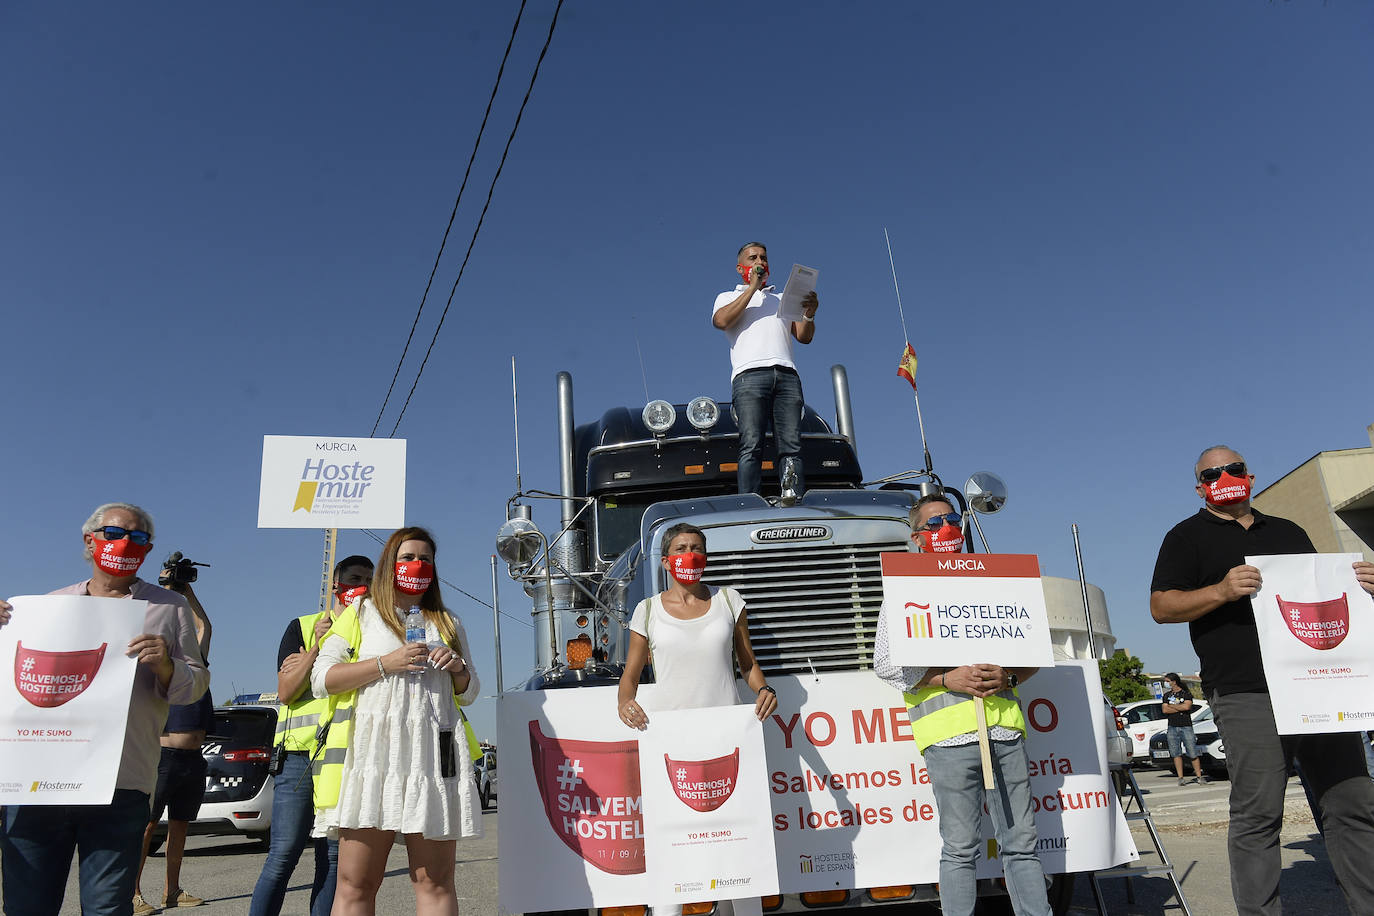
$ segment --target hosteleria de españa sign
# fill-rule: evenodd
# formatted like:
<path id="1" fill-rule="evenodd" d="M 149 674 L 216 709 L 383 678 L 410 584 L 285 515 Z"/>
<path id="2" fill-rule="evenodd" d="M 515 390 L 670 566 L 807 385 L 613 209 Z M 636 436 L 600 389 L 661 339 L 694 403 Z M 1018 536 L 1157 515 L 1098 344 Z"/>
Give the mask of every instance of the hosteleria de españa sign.
<path id="1" fill-rule="evenodd" d="M 881 553 L 884 606 L 892 662 L 899 665 L 948 667 L 984 663 L 1018 667 L 1048 666 L 1054 664 L 1044 598 L 1037 558 L 1033 555 L 906 553 Z"/>
<path id="2" fill-rule="evenodd" d="M 406 461 L 406 440 L 392 439 L 280 436 L 264 436 L 258 521 L 259 528 L 396 528 L 404 525 Z"/>

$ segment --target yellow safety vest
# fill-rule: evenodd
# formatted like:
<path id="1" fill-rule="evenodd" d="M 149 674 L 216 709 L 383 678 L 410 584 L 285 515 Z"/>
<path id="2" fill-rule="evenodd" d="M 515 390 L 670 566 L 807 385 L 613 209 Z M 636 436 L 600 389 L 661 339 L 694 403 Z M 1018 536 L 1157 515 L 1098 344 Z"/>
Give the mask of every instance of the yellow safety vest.
<path id="1" fill-rule="evenodd" d="M 328 696 L 326 709 L 320 716 L 318 722 L 325 731 L 324 741 L 312 763 L 314 807 L 318 810 L 333 807 L 338 803 L 343 767 L 351 741 L 356 690 Z M 335 621 L 325 638 L 332 634 L 344 638 L 350 647 L 350 654 L 356 661 L 362 638 L 358 615 L 359 601 L 349 606 Z M 455 691 L 454 702 L 463 724 L 471 761 L 481 758 L 482 751 L 471 726 L 458 703 L 458 695 Z"/>
<path id="2" fill-rule="evenodd" d="M 321 716 L 326 710 L 328 703 L 327 699 L 316 699 L 311 692 L 308 673 L 304 687 L 295 700 L 282 706 L 279 712 L 274 744 L 279 746 L 283 745 L 287 751 L 304 751 L 310 753 L 315 751 Z M 298 620 L 306 650 L 311 651 L 316 643 L 314 625 L 327 611 L 314 614 L 302 616 Z"/>
<path id="3" fill-rule="evenodd" d="M 913 692 L 904 692 L 903 696 L 912 725 L 912 732 L 919 751 L 923 753 L 932 744 L 974 731 L 977 727 L 976 711 L 973 698 L 966 694 L 954 693 L 942 687 L 926 686 Z M 1021 732 L 1024 738 L 1026 727 L 1015 689 L 1007 689 L 984 699 L 988 727 L 996 725 Z"/>

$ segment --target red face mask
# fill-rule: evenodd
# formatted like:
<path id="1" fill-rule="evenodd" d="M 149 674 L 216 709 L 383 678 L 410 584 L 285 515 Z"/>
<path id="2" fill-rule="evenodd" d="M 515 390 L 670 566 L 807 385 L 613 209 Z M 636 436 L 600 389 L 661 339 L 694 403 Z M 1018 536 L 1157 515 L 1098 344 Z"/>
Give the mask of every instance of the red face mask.
<path id="1" fill-rule="evenodd" d="M 135 574 L 151 548 L 151 544 L 137 545 L 126 537 L 118 540 L 103 540 L 95 537 L 93 547 L 93 556 L 96 566 L 106 573 L 116 577 L 127 577 Z"/>
<path id="2" fill-rule="evenodd" d="M 671 555 L 667 557 L 669 571 L 671 576 L 680 583 L 687 585 L 696 583 L 700 580 L 707 561 L 706 555 L 698 553 L 687 553 Z"/>
<path id="3" fill-rule="evenodd" d="M 336 588 L 336 595 L 339 607 L 347 607 L 367 593 L 368 589 L 368 584 L 363 584 L 358 586 L 348 587 L 340 587 Z"/>
<path id="4" fill-rule="evenodd" d="M 1223 471 L 1220 477 L 1215 481 L 1203 485 L 1206 489 L 1205 501 L 1214 505 L 1229 505 L 1242 502 L 1248 499 L 1251 491 L 1251 482 L 1248 476 L 1242 477 L 1237 477 Z"/>
<path id="5" fill-rule="evenodd" d="M 920 546 L 922 552 L 931 553 L 946 553 L 962 551 L 964 540 L 961 530 L 956 526 L 946 523 L 933 532 L 927 529 L 916 532 L 912 536 Z"/>
<path id="6" fill-rule="evenodd" d="M 737 270 L 743 278 L 744 285 L 748 285 L 751 281 L 751 271 L 757 269 L 762 271 L 762 278 L 766 280 L 769 275 L 769 270 L 766 264 L 752 265 L 747 265 L 739 264 Z"/>
<path id="7" fill-rule="evenodd" d="M 407 561 L 395 563 L 395 587 L 398 591 L 408 595 L 420 595 L 426 592 L 434 580 L 434 565 L 426 561 Z"/>

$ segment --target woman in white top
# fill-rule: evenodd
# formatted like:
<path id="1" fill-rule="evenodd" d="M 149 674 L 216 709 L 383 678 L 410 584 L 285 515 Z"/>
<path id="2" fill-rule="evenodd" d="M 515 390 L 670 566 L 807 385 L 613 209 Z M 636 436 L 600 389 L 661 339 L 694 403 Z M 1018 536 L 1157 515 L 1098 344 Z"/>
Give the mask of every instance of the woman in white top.
<path id="1" fill-rule="evenodd" d="M 471 651 L 462 625 L 443 605 L 434 566 L 435 544 L 427 530 L 411 527 L 396 531 L 387 541 L 377 563 L 369 596 L 354 606 L 359 616 L 360 646 L 353 646 L 335 629 L 325 636 L 311 676 L 316 697 L 355 691 L 352 737 L 343 763 L 337 805 L 317 811 L 315 833 L 339 835 L 338 879 L 333 914 L 372 914 L 390 849 L 399 836 L 404 837 L 418 914 L 458 914 L 455 878 L 456 838 L 481 835 L 480 810 L 471 776 L 472 762 L 455 698 L 464 706 L 477 698 L 480 683 L 471 668 Z M 410 607 L 422 608 L 427 641 L 406 643 L 404 619 Z"/>

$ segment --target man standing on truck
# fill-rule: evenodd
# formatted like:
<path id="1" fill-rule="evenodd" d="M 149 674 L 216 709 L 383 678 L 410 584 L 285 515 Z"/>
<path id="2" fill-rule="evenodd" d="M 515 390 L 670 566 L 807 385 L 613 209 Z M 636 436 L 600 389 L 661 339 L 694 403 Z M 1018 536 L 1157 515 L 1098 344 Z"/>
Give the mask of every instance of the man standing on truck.
<path id="1" fill-rule="evenodd" d="M 802 299 L 803 319 L 789 321 L 780 317 L 781 297 L 773 285 L 763 286 L 769 272 L 766 248 L 761 242 L 748 242 L 739 250 L 736 268 L 744 283 L 716 296 L 711 323 L 727 334 L 730 342 L 732 400 L 739 425 L 738 492 L 761 493 L 763 436 L 771 417 L 778 459 L 778 470 L 784 498 L 794 500 L 804 492 L 804 476 L 801 458 L 800 422 L 804 402 L 801 384 L 792 355 L 791 340 L 807 345 L 814 339 L 818 298 L 813 290 Z"/>
<path id="2" fill-rule="evenodd" d="M 992 818 L 1008 894 L 1016 916 L 1047 916 L 1050 912 L 1043 870 L 1035 850 L 1038 838 L 1033 814 L 1025 742 L 1026 727 L 1015 688 L 1036 672 L 1037 668 L 1004 668 L 986 663 L 952 668 L 895 666 L 891 663 L 885 604 L 877 625 L 873 671 L 880 679 L 902 692 L 912 724 L 913 737 L 924 759 L 936 802 L 942 846 L 939 871 L 941 911 L 948 916 L 972 916 L 976 902 L 976 871 L 984 807 Z M 914 548 L 919 552 L 957 552 L 962 548 L 961 519 L 945 496 L 931 495 L 919 500 L 912 514 Z M 990 751 L 996 788 L 985 793 L 977 728 L 975 697 L 985 703 Z"/>
<path id="3" fill-rule="evenodd" d="M 1160 548 L 1151 584 L 1150 610 L 1158 623 L 1188 623 L 1192 643 L 1201 663 L 1202 687 L 1224 742 L 1231 785 L 1228 846 L 1234 902 L 1240 915 L 1280 913 L 1280 835 L 1290 763 L 1299 762 L 1304 782 L 1318 801 L 1331 864 L 1352 913 L 1374 913 L 1374 876 L 1367 865 L 1374 857 L 1374 794 L 1358 733 L 1278 735 L 1262 662 L 1252 599 L 1261 586 L 1260 570 L 1245 563 L 1245 556 L 1315 553 L 1314 545 L 1300 525 L 1251 509 L 1250 496 L 1254 479 L 1239 452 L 1219 444 L 1203 451 L 1194 466 L 1195 490 L 1205 505 L 1167 533 Z M 1354 564 L 1360 587 L 1374 595 L 1374 564 L 1361 561 Z"/>

